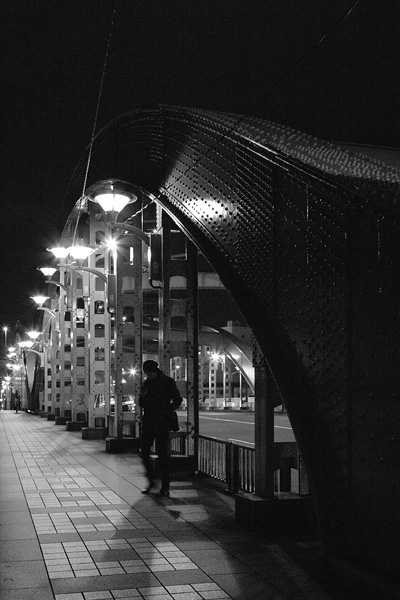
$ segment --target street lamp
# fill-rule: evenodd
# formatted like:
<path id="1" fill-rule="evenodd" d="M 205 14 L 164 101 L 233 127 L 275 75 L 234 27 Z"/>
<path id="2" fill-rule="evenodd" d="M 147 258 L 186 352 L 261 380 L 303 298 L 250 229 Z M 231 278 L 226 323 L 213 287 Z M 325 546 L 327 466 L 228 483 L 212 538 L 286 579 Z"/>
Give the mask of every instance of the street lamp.
<path id="1" fill-rule="evenodd" d="M 60 294 L 57 300 L 52 294 L 51 309 L 38 305 L 37 309 L 47 312 L 47 320 L 42 321 L 44 325 L 41 334 L 40 348 L 41 364 L 43 368 L 42 384 L 43 388 L 42 396 L 39 391 L 39 400 L 41 411 L 52 417 L 56 414 L 56 409 L 64 406 L 64 393 L 61 389 L 59 378 L 62 372 L 61 365 L 64 364 L 63 355 L 65 344 L 65 332 L 64 323 L 66 310 L 70 310 L 71 300 L 70 288 L 65 283 L 65 261 L 71 249 L 59 246 L 46 249 L 61 261 L 57 268 L 46 266 L 38 268 L 46 278 L 45 285 L 54 285 L 60 288 Z M 58 280 L 51 279 L 57 271 L 59 275 Z M 36 334 L 28 333 L 31 338 Z"/>
<path id="2" fill-rule="evenodd" d="M 88 191 L 88 198 L 93 201 L 99 204 L 108 217 L 115 219 L 120 212 L 124 209 L 126 205 L 133 202 L 137 199 L 135 195 L 126 191 L 120 183 L 114 180 L 107 180 L 94 185 Z"/>
<path id="3" fill-rule="evenodd" d="M 57 270 L 56 268 L 50 267 L 40 267 L 42 268 L 37 268 L 47 277 L 52 277 Z"/>
<path id="4" fill-rule="evenodd" d="M 28 385 L 28 389 L 32 389 L 35 381 L 38 388 L 37 396 L 28 395 L 31 403 L 30 409 L 36 412 L 40 407 L 45 405 L 47 390 L 47 343 L 39 338 L 45 333 L 45 329 L 43 332 L 35 331 L 30 331 L 26 332 L 30 339 L 29 341 L 19 343 L 25 356 L 26 373 Z M 32 356 L 33 354 L 39 356 L 39 361 Z M 37 345 L 37 349 L 32 348 Z M 38 399 L 38 406 L 36 399 Z"/>
<path id="5" fill-rule="evenodd" d="M 31 340 L 35 341 L 41 334 L 41 332 L 35 331 L 30 331 L 25 333 L 29 336 Z"/>
<path id="6" fill-rule="evenodd" d="M 222 366 L 222 374 L 223 392 L 223 396 L 224 408 L 227 408 L 226 403 L 226 355 L 224 351 L 222 355 L 219 355 L 221 354 L 214 352 L 216 353 L 212 353 L 211 358 L 212 360 L 217 362 L 221 362 Z"/>
<path id="7" fill-rule="evenodd" d="M 47 296 L 41 295 L 37 295 L 35 296 L 31 296 L 31 300 L 32 298 L 40 307 L 50 298 Z"/>
<path id="8" fill-rule="evenodd" d="M 10 387 L 20 388 L 20 391 L 18 391 L 19 397 L 15 402 L 15 406 L 18 413 L 18 402 L 22 400 L 22 374 L 18 377 L 20 369 L 22 368 L 22 364 L 19 363 L 19 358 L 17 355 L 15 347 L 9 349 L 9 352 L 7 356 L 8 360 L 14 362 L 8 362 L 6 365 L 7 369 L 13 374 L 9 377 Z M 11 407 L 11 400 L 12 396 L 10 396 L 10 409 Z"/>
<path id="9" fill-rule="evenodd" d="M 7 334 L 9 330 L 8 326 L 3 326 L 4 338 L 4 346 L 6 352 L 7 344 Z"/>
<path id="10" fill-rule="evenodd" d="M 69 252 L 69 248 L 61 247 L 53 247 L 48 249 L 56 258 L 65 258 L 68 256 Z"/>
<path id="11" fill-rule="evenodd" d="M 85 260 L 93 252 L 93 248 L 85 246 L 77 245 L 68 248 L 69 252 L 70 255 L 76 260 Z"/>
<path id="12" fill-rule="evenodd" d="M 114 315 L 114 362 L 115 384 L 114 388 L 115 406 L 115 418 L 114 433 L 118 439 L 122 437 L 122 425 L 123 413 L 122 406 L 123 400 L 122 347 L 122 320 L 121 291 L 118 287 L 122 282 L 117 279 L 118 253 L 116 244 L 111 233 L 109 221 L 115 221 L 118 215 L 128 204 L 133 202 L 137 199 L 135 195 L 127 191 L 126 184 L 113 180 L 106 180 L 97 183 L 87 190 L 86 195 L 89 200 L 98 204 L 106 215 L 106 226 L 110 240 L 105 257 L 105 266 L 107 273 L 107 309 L 109 313 Z M 112 352 L 110 343 L 110 354 Z"/>
<path id="13" fill-rule="evenodd" d="M 29 350 L 33 347 L 34 343 L 32 340 L 29 340 L 20 342 L 19 343 L 20 348 L 24 349 Z"/>

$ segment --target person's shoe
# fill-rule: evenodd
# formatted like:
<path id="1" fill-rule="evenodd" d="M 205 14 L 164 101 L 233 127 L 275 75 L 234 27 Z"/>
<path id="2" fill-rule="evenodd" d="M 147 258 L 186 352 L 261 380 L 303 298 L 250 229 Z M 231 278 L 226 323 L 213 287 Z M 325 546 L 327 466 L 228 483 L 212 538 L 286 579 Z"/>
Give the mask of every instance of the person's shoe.
<path id="1" fill-rule="evenodd" d="M 156 494 L 159 497 L 170 497 L 170 489 L 166 487 L 161 487 L 160 491 Z"/>
<path id="2" fill-rule="evenodd" d="M 155 484 L 154 482 L 150 482 L 147 487 L 141 490 L 141 493 L 144 494 L 149 494 L 152 489 L 153 489 Z"/>

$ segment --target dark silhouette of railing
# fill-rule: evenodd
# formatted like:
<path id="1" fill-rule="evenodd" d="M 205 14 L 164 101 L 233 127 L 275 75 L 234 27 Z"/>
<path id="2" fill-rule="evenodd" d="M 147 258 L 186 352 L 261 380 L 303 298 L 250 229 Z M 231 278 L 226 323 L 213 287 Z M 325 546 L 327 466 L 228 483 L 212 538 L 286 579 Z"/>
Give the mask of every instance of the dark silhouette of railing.
<path id="1" fill-rule="evenodd" d="M 255 493 L 255 453 L 253 445 L 241 444 L 230 441 L 224 441 L 210 436 L 197 435 L 198 451 L 197 469 L 200 473 L 223 482 L 227 484 L 227 488 L 230 493 L 246 492 Z M 274 444 L 270 459 L 272 463 L 271 467 L 275 474 L 275 492 L 294 493 L 304 495 L 309 493 L 307 477 L 297 442 L 281 442 Z M 171 455 L 188 455 L 193 439 L 190 435 L 183 432 L 171 436 Z"/>

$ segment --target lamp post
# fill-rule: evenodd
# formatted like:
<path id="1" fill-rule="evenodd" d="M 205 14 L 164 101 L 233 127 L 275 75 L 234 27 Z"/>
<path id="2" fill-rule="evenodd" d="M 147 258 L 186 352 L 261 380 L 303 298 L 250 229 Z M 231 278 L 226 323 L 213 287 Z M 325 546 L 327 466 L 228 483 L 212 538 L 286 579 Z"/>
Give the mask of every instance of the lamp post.
<path id="1" fill-rule="evenodd" d="M 60 301 L 64 290 L 67 300 L 67 309 L 70 313 L 71 320 L 66 324 L 64 317 L 65 303 L 60 302 L 58 329 L 59 336 L 53 336 L 54 346 L 52 346 L 53 358 L 52 362 L 60 363 L 59 375 L 52 377 L 52 388 L 58 385 L 60 397 L 67 397 L 70 391 L 73 416 L 75 419 L 75 408 L 77 415 L 82 412 L 82 401 L 87 411 L 87 420 L 89 427 L 95 427 L 95 408 L 96 395 L 93 391 L 95 383 L 96 368 L 95 363 L 96 352 L 94 344 L 95 334 L 93 315 L 96 306 L 95 295 L 96 282 L 89 278 L 89 274 L 94 275 L 107 283 L 107 278 L 103 272 L 98 269 L 83 265 L 86 258 L 91 265 L 90 255 L 98 256 L 98 251 L 104 251 L 103 245 L 96 245 L 93 239 L 88 239 L 91 245 L 87 246 L 80 240 L 68 248 L 57 247 L 49 249 L 59 260 L 60 282 L 50 279 L 45 283 L 58 285 L 61 289 Z M 70 363 L 72 367 L 71 378 L 65 377 L 61 365 Z M 82 294 L 76 285 L 77 277 L 82 277 Z M 57 356 L 53 355 L 57 344 L 58 351 Z M 86 366 L 83 373 L 82 364 L 82 358 Z M 70 347 L 71 357 L 65 350 Z M 69 328 L 73 335 L 69 341 Z M 86 341 L 82 344 L 81 339 L 83 335 Z M 84 395 L 82 388 L 82 382 L 84 382 Z M 45 269 L 39 269 L 46 275 Z M 109 397 L 105 389 L 103 394 Z M 54 273 L 47 274 L 52 277 Z M 69 254 L 71 259 L 66 259 Z"/>
<path id="2" fill-rule="evenodd" d="M 82 420 L 81 414 L 88 408 L 88 371 L 79 364 L 81 357 L 77 342 L 78 337 L 87 331 L 88 313 L 86 284 L 80 294 L 77 285 L 77 271 L 87 269 L 81 265 L 93 252 L 93 248 L 85 245 L 82 239 L 74 239 L 73 244 L 67 248 L 60 246 L 49 249 L 56 258 L 60 259 L 58 266 L 60 275 L 58 282 L 50 278 L 55 274 L 51 274 L 46 284 L 56 285 L 60 288 L 60 303 L 57 326 L 60 334 L 57 340 L 58 350 L 56 361 L 59 366 L 59 375 L 52 377 L 52 384 L 59 386 L 58 399 L 52 388 L 52 399 L 59 402 L 60 410 L 69 411 L 59 415 L 65 417 L 70 421 L 74 421 L 78 418 Z M 65 371 L 65 365 L 69 365 L 70 373 Z M 69 321 L 65 319 L 67 310 L 69 314 Z M 66 303 L 61 301 L 64 292 Z M 53 340 L 55 343 L 57 337 L 53 336 Z M 54 348 L 52 347 L 54 359 Z"/>
<path id="3" fill-rule="evenodd" d="M 52 420 L 61 415 L 61 410 L 64 410 L 66 392 L 65 387 L 65 362 L 66 330 L 70 323 L 66 321 L 66 313 L 71 307 L 71 286 L 66 286 L 66 267 L 68 263 L 69 248 L 64 246 L 59 245 L 47 249 L 59 262 L 57 269 L 59 273 L 58 281 L 54 281 L 52 278 L 56 271 L 49 270 L 49 267 L 40 268 L 41 272 L 47 277 L 46 285 L 52 283 L 60 288 L 60 294 L 57 305 L 54 303 L 54 310 L 50 310 L 42 307 L 38 309 L 45 310 L 49 315 L 52 320 L 51 331 L 48 338 L 49 344 L 49 348 L 46 352 L 45 368 L 46 370 L 45 379 L 48 379 L 47 364 L 51 364 L 50 385 L 51 394 L 46 393 L 45 411 L 47 411 L 47 419 Z"/>
<path id="4" fill-rule="evenodd" d="M 44 311 L 43 320 L 43 330 L 40 334 L 37 332 L 28 332 L 29 337 L 35 341 L 42 335 L 42 344 L 43 352 L 41 356 L 41 364 L 43 376 L 41 380 L 43 389 L 39 391 L 39 411 L 42 416 L 51 415 L 55 414 L 57 399 L 57 394 L 60 394 L 60 388 L 58 388 L 56 382 L 57 374 L 60 370 L 56 365 L 61 348 L 55 347 L 58 340 L 58 336 L 60 316 L 60 311 L 63 312 L 65 308 L 65 302 L 63 302 L 63 291 L 67 296 L 67 288 L 64 284 L 64 272 L 60 267 L 60 281 L 53 281 L 52 278 L 58 269 L 54 267 L 45 266 L 37 268 L 46 278 L 46 284 L 52 284 L 60 287 L 61 291 L 57 307 L 57 303 L 52 301 L 55 311 L 38 304 L 37 309 Z M 48 249 L 56 258 L 64 259 L 67 254 L 68 250 L 64 248 L 54 248 Z"/>
<path id="5" fill-rule="evenodd" d="M 17 342 L 20 348 L 20 367 L 23 371 L 20 376 L 21 394 L 21 401 L 23 398 L 23 402 L 25 406 L 25 410 L 32 410 L 32 398 L 31 393 L 32 391 L 30 383 L 31 381 L 33 384 L 33 373 L 34 367 L 30 371 L 28 364 L 27 356 L 27 352 L 30 352 L 34 344 L 35 343 L 31 340 Z M 25 379 L 25 386 L 22 385 L 23 379 Z"/>
<path id="6" fill-rule="evenodd" d="M 221 363 L 222 373 L 223 395 L 223 401 L 224 409 L 228 408 L 227 407 L 226 402 L 226 355 L 224 351 L 222 355 L 216 352 L 211 355 L 212 362 L 213 361 L 214 361 L 218 363 Z M 215 385 L 216 383 L 216 375 L 215 377 Z M 210 372 L 211 374 L 211 369 Z M 211 382 L 210 385 L 211 387 Z"/>
<path id="7" fill-rule="evenodd" d="M 16 348 L 12 347 L 13 348 L 9 348 L 9 352 L 6 358 L 10 361 L 6 365 L 7 368 L 12 374 L 10 381 L 10 388 L 15 387 L 17 392 L 14 392 L 14 396 L 18 399 L 14 401 L 14 406 L 17 413 L 22 399 L 22 376 L 18 377 L 18 374 L 23 365 L 19 361 L 19 356 L 17 355 Z M 12 395 L 10 395 L 10 410 L 11 408 L 11 399 Z"/>
<path id="8" fill-rule="evenodd" d="M 4 377 L 4 387 L 5 401 L 4 408 L 6 411 L 7 407 L 7 403 L 8 405 L 8 409 L 11 409 L 11 392 L 12 394 L 11 385 L 11 377 L 12 376 L 8 375 Z"/>
<path id="9" fill-rule="evenodd" d="M 86 245 L 86 240 L 78 239 L 69 249 L 69 253 L 72 259 L 66 268 L 70 270 L 71 318 L 71 362 L 72 368 L 71 387 L 72 397 L 71 414 L 72 422 L 79 421 L 88 422 L 91 409 L 90 383 L 89 352 L 89 346 L 90 341 L 89 335 L 89 277 L 85 272 L 86 267 L 82 266 L 94 250 L 91 246 Z M 82 347 L 78 347 L 78 338 L 83 336 L 86 341 Z M 78 280 L 76 271 L 84 271 L 78 275 L 83 287 L 77 286 Z"/>
<path id="10" fill-rule="evenodd" d="M 8 326 L 3 326 L 4 338 L 4 354 L 5 354 L 7 347 L 7 334 L 9 329 Z"/>
<path id="11" fill-rule="evenodd" d="M 47 296 L 41 295 L 38 295 L 30 297 L 37 303 L 39 307 L 43 307 L 41 306 L 50 298 Z"/>
<path id="12" fill-rule="evenodd" d="M 44 337 L 45 330 L 41 332 L 37 331 L 28 331 L 27 334 L 31 341 L 29 344 L 24 344 L 28 351 L 25 353 L 27 366 L 27 373 L 29 373 L 28 357 L 30 353 L 34 353 L 40 357 L 40 363 L 39 365 L 40 373 L 38 397 L 39 406 L 35 406 L 35 398 L 33 398 L 32 407 L 36 411 L 41 406 L 45 407 L 45 401 L 48 387 L 47 382 L 47 345 L 46 340 L 39 340 L 43 335 Z M 34 350 L 32 346 L 38 343 L 38 350 Z M 28 378 L 28 385 L 29 383 L 29 376 Z"/>
<path id="13" fill-rule="evenodd" d="M 54 392 L 51 386 L 51 408 L 48 404 L 48 368 L 47 343 L 45 339 L 43 342 L 43 352 L 41 356 L 41 367 L 44 366 L 43 383 L 43 402 L 38 410 L 48 414 L 54 414 L 55 410 L 57 389 L 54 384 Z M 38 295 L 31 298 L 37 303 L 37 310 L 44 311 L 47 321 L 43 320 L 44 325 L 42 332 L 28 332 L 29 336 L 34 343 L 38 337 L 44 335 L 49 324 L 54 322 L 57 316 L 56 312 L 42 305 L 50 298 L 47 296 Z M 51 272 L 47 273 L 47 277 L 54 274 L 54 270 L 50 269 Z M 39 404 L 40 406 L 40 393 L 39 395 Z M 56 370 L 54 364 L 54 371 Z"/>
<path id="14" fill-rule="evenodd" d="M 112 360 L 112 352 L 110 343 L 110 371 L 115 375 L 110 377 L 111 381 L 115 381 L 114 387 L 115 407 L 113 432 L 115 437 L 122 438 L 123 414 L 122 408 L 123 396 L 123 387 L 122 364 L 123 342 L 122 315 L 123 311 L 122 298 L 122 277 L 118 277 L 118 249 L 110 229 L 109 221 L 115 221 L 118 215 L 126 205 L 136 200 L 136 196 L 125 191 L 124 186 L 113 180 L 108 180 L 97 183 L 88 190 L 86 194 L 89 200 L 98 204 L 106 215 L 106 230 L 112 243 L 105 255 L 105 267 L 107 275 L 107 311 L 114 316 L 114 360 Z M 110 397 L 105 401 L 110 407 Z M 112 389 L 109 394 L 112 395 Z"/>

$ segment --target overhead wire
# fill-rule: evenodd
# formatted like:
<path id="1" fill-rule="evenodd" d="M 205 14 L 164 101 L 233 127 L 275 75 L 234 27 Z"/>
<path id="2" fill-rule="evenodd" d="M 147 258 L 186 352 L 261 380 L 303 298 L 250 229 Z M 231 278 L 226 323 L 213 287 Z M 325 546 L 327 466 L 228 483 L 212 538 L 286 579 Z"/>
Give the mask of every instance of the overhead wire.
<path id="1" fill-rule="evenodd" d="M 250 110 L 253 111 L 273 93 L 277 87 L 295 71 L 299 64 L 303 62 L 321 46 L 330 33 L 345 21 L 355 9 L 361 0 L 354 0 L 351 6 L 329 26 L 315 44 L 314 44 L 305 52 L 276 80 L 265 94 L 252 105 Z M 219 136 L 217 140 L 211 145 L 183 172 L 171 182 L 156 196 L 127 219 L 128 222 L 156 201 L 174 186 L 206 157 L 212 151 L 225 139 L 236 130 L 240 123 L 246 120 L 252 121 L 257 117 L 246 114 L 241 116 Z M 114 0 L 111 21 L 105 56 L 105 57 L 95 115 L 84 178 L 82 195 L 79 201 L 84 202 L 86 198 L 85 193 L 86 185 L 91 161 L 99 111 L 107 65 L 113 29 L 116 10 L 116 0 Z M 76 234 L 79 218 L 76 223 L 74 238 Z"/>
<path id="2" fill-rule="evenodd" d="M 107 67 L 112 36 L 114 28 L 116 9 L 116 0 L 113 0 L 113 5 L 111 13 L 111 18 L 104 59 L 102 72 L 97 100 L 95 113 L 90 142 L 88 151 L 88 155 L 85 172 L 82 193 L 80 199 L 80 204 L 79 209 L 82 210 L 86 199 L 85 192 L 91 161 L 94 141 L 96 132 L 98 119 L 104 84 Z M 76 222 L 73 236 L 72 245 L 74 245 L 79 221 L 79 213 Z"/>
<path id="3" fill-rule="evenodd" d="M 350 8 L 331 25 L 326 30 L 316 43 L 309 48 L 305 53 L 301 55 L 283 75 L 277 79 L 268 91 L 258 100 L 252 105 L 251 110 L 252 111 L 263 102 L 264 102 L 281 83 L 296 70 L 297 66 L 309 57 L 324 41 L 331 32 L 338 27 L 341 23 L 347 19 L 360 2 L 360 0 L 354 0 Z M 247 114 L 238 118 L 226 131 L 222 133 L 216 141 L 178 177 L 172 181 L 169 185 L 164 188 L 164 191 L 168 191 L 172 187 L 183 177 L 198 164 L 228 136 L 235 131 L 240 124 L 246 119 L 250 122 L 256 118 L 255 116 L 250 116 Z M 160 193 L 153 201 L 161 197 Z"/>

